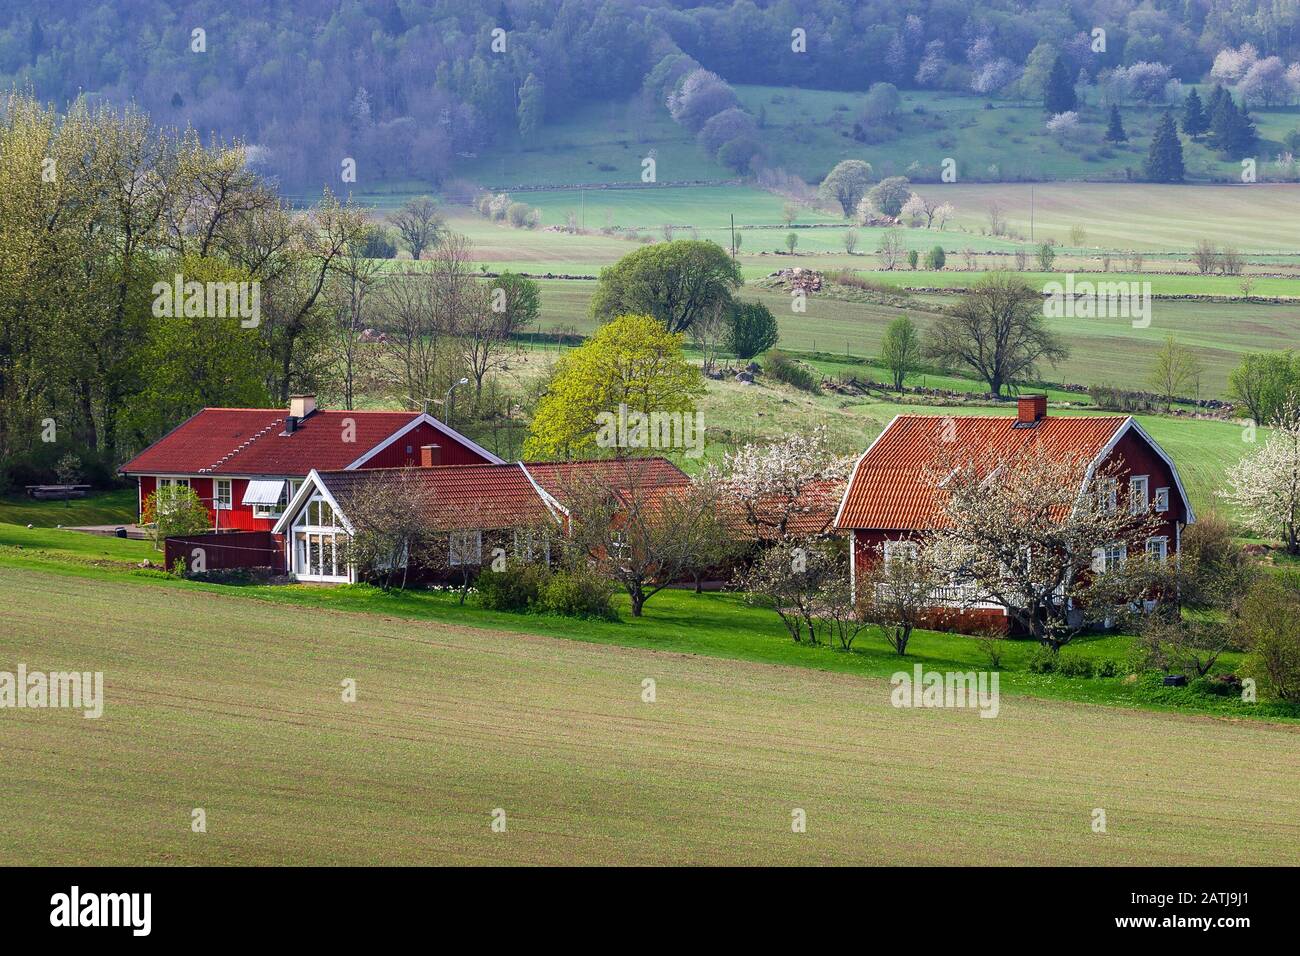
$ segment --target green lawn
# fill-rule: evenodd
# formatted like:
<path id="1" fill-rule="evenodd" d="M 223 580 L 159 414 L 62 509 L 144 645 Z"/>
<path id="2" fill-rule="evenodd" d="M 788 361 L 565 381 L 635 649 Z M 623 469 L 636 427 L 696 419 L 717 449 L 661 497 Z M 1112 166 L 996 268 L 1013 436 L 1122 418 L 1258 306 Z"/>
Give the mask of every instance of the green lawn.
<path id="1" fill-rule="evenodd" d="M 0 523 L 27 524 L 42 528 L 69 526 L 134 523 L 137 517 L 138 493 L 135 487 L 102 492 L 93 492 L 85 498 L 65 501 L 38 501 L 23 495 L 0 497 Z"/>
<path id="2" fill-rule="evenodd" d="M 482 610 L 471 599 L 462 605 L 456 592 L 439 590 L 388 592 L 364 585 L 323 588 L 311 585 L 222 585 L 177 579 L 160 571 L 128 571 L 128 564 L 159 557 L 145 543 L 95 539 L 69 532 L 41 532 L 0 525 L 0 567 L 188 591 L 196 590 L 271 603 L 375 615 L 377 620 L 394 618 L 441 622 L 503 632 L 543 635 L 596 643 L 793 666 L 883 678 L 917 663 L 943 670 L 989 669 L 989 658 L 979 642 L 967 636 L 930 631 L 917 632 L 904 660 L 871 631 L 864 632 L 849 653 L 824 645 L 795 644 L 771 611 L 747 605 L 740 595 L 667 590 L 653 597 L 641 619 L 630 617 L 626 600 L 619 597 L 620 621 L 612 623 Z M 1149 676 L 1130 684 L 1120 677 L 1089 680 L 1030 674 L 1023 668 L 1035 645 L 1019 640 L 1002 642 L 1001 687 L 1006 693 L 1117 705 L 1284 719 L 1289 713 L 1264 704 L 1251 707 L 1236 700 L 1203 695 L 1190 690 L 1162 688 Z M 1107 635 L 1079 638 L 1065 653 L 1124 664 L 1131 652 L 1131 640 L 1125 636 Z M 1232 670 L 1240 655 L 1226 654 L 1219 669 Z"/>

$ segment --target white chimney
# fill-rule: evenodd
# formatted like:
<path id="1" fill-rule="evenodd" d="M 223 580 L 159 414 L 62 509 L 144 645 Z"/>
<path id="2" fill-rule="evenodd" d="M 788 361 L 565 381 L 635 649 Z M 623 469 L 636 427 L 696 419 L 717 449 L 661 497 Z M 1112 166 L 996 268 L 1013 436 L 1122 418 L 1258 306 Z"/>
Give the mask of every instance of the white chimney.
<path id="1" fill-rule="evenodd" d="M 289 411 L 289 415 L 294 418 L 300 420 L 306 417 L 316 409 L 315 395 L 307 394 L 309 395 L 298 395 L 290 396 Z"/>

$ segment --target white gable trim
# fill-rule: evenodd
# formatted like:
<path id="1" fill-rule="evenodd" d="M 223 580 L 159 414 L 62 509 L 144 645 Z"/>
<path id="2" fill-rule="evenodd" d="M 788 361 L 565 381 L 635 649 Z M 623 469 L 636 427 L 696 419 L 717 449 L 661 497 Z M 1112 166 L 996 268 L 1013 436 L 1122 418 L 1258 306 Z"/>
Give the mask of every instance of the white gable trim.
<path id="1" fill-rule="evenodd" d="M 555 511 L 561 512 L 566 516 L 570 516 L 570 511 L 541 486 L 530 473 L 523 462 L 519 461 L 517 465 L 546 505 L 558 522 L 559 518 Z"/>
<path id="2" fill-rule="evenodd" d="M 342 470 L 352 470 L 360 467 L 380 452 L 408 434 L 422 424 L 427 424 L 480 455 L 484 456 L 491 464 L 505 464 L 504 460 L 493 454 L 438 420 L 426 413 L 421 413 L 410 422 L 348 465 Z"/>
<path id="3" fill-rule="evenodd" d="M 1130 430 L 1134 430 L 1162 460 L 1169 468 L 1185 510 L 1187 524 L 1194 523 L 1195 517 L 1190 500 L 1186 493 L 1177 468 L 1172 459 L 1132 416 L 1128 416 L 1122 425 L 1089 465 L 1080 494 L 1081 501 L 1097 469 L 1101 465 L 1122 439 Z"/>
<path id="4" fill-rule="evenodd" d="M 331 506 L 346 531 L 350 534 L 354 534 L 355 530 L 332 494 L 320 479 L 317 469 L 312 469 L 297 491 L 272 529 L 273 533 L 282 534 L 291 531 L 293 522 L 297 515 L 310 499 L 313 493 L 319 493 Z"/>
<path id="5" fill-rule="evenodd" d="M 872 449 L 883 439 L 885 435 L 903 415 L 899 414 L 890 421 L 856 461 L 847 483 L 845 492 L 831 526 L 835 529 L 841 529 L 841 519 L 860 467 L 863 462 Z"/>

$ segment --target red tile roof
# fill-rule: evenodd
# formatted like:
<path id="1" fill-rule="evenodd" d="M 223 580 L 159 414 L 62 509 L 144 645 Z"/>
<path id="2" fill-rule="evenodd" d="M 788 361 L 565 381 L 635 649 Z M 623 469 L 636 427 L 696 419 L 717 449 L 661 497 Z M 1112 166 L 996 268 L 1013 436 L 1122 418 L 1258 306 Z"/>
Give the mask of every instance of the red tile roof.
<path id="1" fill-rule="evenodd" d="M 842 529 L 921 530 L 938 525 L 940 503 L 926 473 L 942 454 L 953 454 L 963 460 L 977 461 L 989 454 L 1008 459 L 1038 442 L 1051 454 L 1071 454 L 1094 460 L 1129 420 L 1128 416 L 1047 416 L 1032 427 L 1016 427 L 1016 417 L 996 416 L 932 416 L 900 415 L 887 427 L 857 463 L 834 526 Z"/>
<path id="2" fill-rule="evenodd" d="M 418 412 L 317 410 L 301 420 L 293 434 L 284 435 L 287 413 L 282 409 L 250 409 L 205 408 L 121 467 L 125 474 L 235 475 L 304 476 L 313 468 L 324 470 L 344 468 L 420 416 Z M 356 424 L 354 436 L 345 433 L 348 419 Z M 355 441 L 344 441 L 345 437 L 355 437 Z"/>
<path id="3" fill-rule="evenodd" d="M 758 528 L 749 519 L 749 513 L 742 502 L 732 499 L 721 503 L 727 524 L 745 537 L 760 540 L 769 540 L 776 537 L 776 527 L 784 510 L 790 512 L 785 529 L 787 534 L 800 537 L 816 536 L 829 532 L 846 488 L 846 482 L 841 479 L 826 479 L 805 485 L 800 500 L 794 508 L 788 507 L 787 496 L 775 495 L 757 501 L 754 511 L 759 523 Z"/>
<path id="4" fill-rule="evenodd" d="M 377 481 L 408 480 L 414 483 L 412 489 L 426 500 L 431 526 L 443 530 L 467 529 L 494 530 L 530 526 L 552 518 L 543 498 L 518 463 L 437 466 L 403 469 L 369 469 L 318 472 L 321 480 L 347 515 L 348 498 L 367 483 Z"/>
<path id="5" fill-rule="evenodd" d="M 618 490 L 659 488 L 690 485 L 691 479 L 670 461 L 657 457 L 637 457 L 621 459 L 608 459 L 556 462 L 525 462 L 524 466 L 538 484 L 555 499 L 563 503 L 577 484 L 598 481 Z"/>

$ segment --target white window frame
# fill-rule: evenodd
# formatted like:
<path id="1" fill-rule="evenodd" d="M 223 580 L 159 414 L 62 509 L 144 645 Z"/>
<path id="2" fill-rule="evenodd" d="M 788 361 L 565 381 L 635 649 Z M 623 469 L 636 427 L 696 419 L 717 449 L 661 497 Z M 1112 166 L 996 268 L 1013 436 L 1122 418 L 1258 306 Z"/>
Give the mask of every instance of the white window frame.
<path id="1" fill-rule="evenodd" d="M 1104 560 L 1105 562 L 1103 570 L 1109 571 L 1117 567 L 1121 567 L 1127 562 L 1127 546 L 1124 542 L 1111 545 L 1104 549 Z"/>
<path id="2" fill-rule="evenodd" d="M 1106 513 L 1114 513 L 1117 509 L 1117 479 L 1112 477 L 1099 479 L 1097 487 L 1098 503 Z"/>
<path id="3" fill-rule="evenodd" d="M 288 505 L 303 483 L 305 479 L 287 479 L 286 484 L 287 491 L 283 491 L 281 499 L 274 505 L 253 504 L 253 516 L 259 519 L 274 520 L 281 517 Z"/>
<path id="4" fill-rule="evenodd" d="M 1160 564 L 1167 564 L 1168 556 L 1168 536 L 1155 536 L 1146 539 L 1145 546 L 1145 551 L 1148 558 L 1156 556 Z"/>
<path id="5" fill-rule="evenodd" d="M 899 557 L 905 560 L 915 560 L 918 553 L 917 542 L 905 540 L 885 540 L 883 551 L 883 558 L 886 568 Z"/>
<path id="6" fill-rule="evenodd" d="M 1130 476 L 1129 487 L 1129 506 L 1131 514 L 1139 514 L 1149 508 L 1149 476 L 1145 475 Z M 1141 492 L 1137 491 L 1140 486 Z"/>
<path id="7" fill-rule="evenodd" d="M 536 531 L 515 529 L 513 533 L 513 552 L 517 560 L 529 562 L 534 560 L 539 544 L 543 545 L 545 563 L 549 566 L 551 562 L 551 542 L 549 536 Z"/>
<path id="8" fill-rule="evenodd" d="M 181 487 L 188 488 L 192 487 L 190 478 L 186 477 L 156 476 L 155 483 L 155 506 L 157 511 L 165 511 L 169 504 L 174 502 L 174 490 Z M 164 495 L 164 489 L 168 489 L 169 493 Z"/>
<path id="9" fill-rule="evenodd" d="M 345 559 L 338 546 L 338 538 L 347 538 L 347 534 L 340 525 L 329 501 L 318 494 L 310 497 L 295 517 L 290 529 L 295 577 L 300 580 L 336 583 L 342 583 L 350 580 L 348 567 L 343 563 Z M 320 548 L 323 560 L 328 543 L 331 573 L 326 573 L 323 564 L 319 573 L 312 573 L 310 566 L 310 550 L 313 543 L 312 538 Z M 320 501 L 331 508 L 332 521 L 330 525 L 309 524 L 311 503 Z"/>
<path id="10" fill-rule="evenodd" d="M 1163 513 L 1169 511 L 1169 503 L 1170 491 L 1169 487 L 1160 487 L 1155 490 L 1155 496 L 1154 507 L 1155 511 Z"/>
<path id="11" fill-rule="evenodd" d="M 452 531 L 449 535 L 448 548 L 449 566 L 456 567 L 467 565 L 475 566 L 482 564 L 482 531 L 478 529 L 471 530 L 464 529 Z M 474 560 L 467 560 L 471 555 Z"/>
<path id="12" fill-rule="evenodd" d="M 231 510 L 233 506 L 233 480 L 217 478 L 214 482 L 213 493 L 213 504 L 214 510 Z"/>

